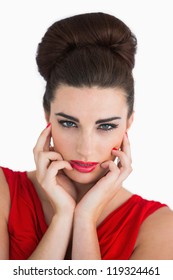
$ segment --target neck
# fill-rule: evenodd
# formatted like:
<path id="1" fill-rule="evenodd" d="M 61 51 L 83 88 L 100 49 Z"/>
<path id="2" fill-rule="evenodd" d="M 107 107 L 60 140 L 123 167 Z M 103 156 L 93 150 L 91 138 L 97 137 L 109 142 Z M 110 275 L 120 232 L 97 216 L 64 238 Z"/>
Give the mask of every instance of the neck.
<path id="1" fill-rule="evenodd" d="M 83 184 L 73 181 L 73 183 L 75 187 L 77 194 L 77 203 L 81 200 L 86 193 L 94 186 L 96 182 L 95 182 L 88 184 Z"/>
<path id="2" fill-rule="evenodd" d="M 81 200 L 84 195 L 97 183 L 101 178 L 107 174 L 108 170 L 104 170 L 100 176 L 94 181 L 93 182 L 84 184 L 76 182 L 77 181 L 73 181 L 73 183 L 75 187 L 77 194 L 77 203 Z"/>

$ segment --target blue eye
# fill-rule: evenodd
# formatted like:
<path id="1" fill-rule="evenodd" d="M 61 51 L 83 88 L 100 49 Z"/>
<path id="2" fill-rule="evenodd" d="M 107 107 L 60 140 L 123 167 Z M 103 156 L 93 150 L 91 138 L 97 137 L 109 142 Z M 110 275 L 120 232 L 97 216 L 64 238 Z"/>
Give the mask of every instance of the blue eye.
<path id="1" fill-rule="evenodd" d="M 101 124 L 98 129 L 104 130 L 105 131 L 109 131 L 118 127 L 118 125 L 116 124 Z"/>
<path id="2" fill-rule="evenodd" d="M 62 120 L 58 121 L 60 124 L 62 126 L 67 128 L 76 127 L 76 124 L 75 123 L 70 121 L 65 121 Z"/>

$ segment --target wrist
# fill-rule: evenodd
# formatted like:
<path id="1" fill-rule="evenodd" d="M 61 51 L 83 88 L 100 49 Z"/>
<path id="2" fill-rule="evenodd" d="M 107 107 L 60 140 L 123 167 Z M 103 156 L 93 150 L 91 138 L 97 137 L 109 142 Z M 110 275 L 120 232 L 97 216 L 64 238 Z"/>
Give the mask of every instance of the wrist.
<path id="1" fill-rule="evenodd" d="M 94 208 L 90 207 L 90 209 L 87 209 L 83 207 L 80 207 L 79 203 L 75 209 L 74 216 L 74 220 L 85 221 L 85 223 L 92 224 L 95 226 L 97 226 L 98 220 L 99 220 L 105 206 L 105 205 L 102 204 L 97 207 Z"/>
<path id="2" fill-rule="evenodd" d="M 56 210 L 56 211 L 53 216 L 52 221 L 68 221 L 66 222 L 73 220 L 74 214 L 74 208 L 70 209 L 69 208 L 67 209 L 60 209 Z"/>
<path id="3" fill-rule="evenodd" d="M 63 205 L 53 205 L 54 211 L 54 215 L 63 216 L 67 215 L 66 216 L 74 215 L 74 213 L 76 205 L 75 203 L 63 203 Z"/>
<path id="4" fill-rule="evenodd" d="M 97 219 L 90 213 L 86 211 L 79 211 L 81 210 L 76 208 L 74 212 L 74 225 L 83 225 L 84 227 L 93 226 L 95 227 L 96 225 Z"/>

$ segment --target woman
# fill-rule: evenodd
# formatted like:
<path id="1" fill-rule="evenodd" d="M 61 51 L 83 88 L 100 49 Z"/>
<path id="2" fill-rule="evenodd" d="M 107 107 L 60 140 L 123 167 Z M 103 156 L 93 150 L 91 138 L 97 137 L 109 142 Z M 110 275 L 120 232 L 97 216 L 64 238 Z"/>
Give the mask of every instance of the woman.
<path id="1" fill-rule="evenodd" d="M 39 137 L 34 149 L 34 157 L 36 165 L 36 170 L 32 172 L 15 172 L 7 168 L 1 167 L 0 181 L 0 259 L 173 259 L 173 213 L 166 205 L 153 201 L 149 201 L 123 188 L 123 182 L 132 172 L 130 146 L 128 135 L 128 131 L 133 121 L 134 83 L 132 72 L 137 42 L 135 36 L 123 22 L 113 16 L 102 13 L 92 13 L 79 15 L 56 22 L 48 29 L 39 45 L 36 59 L 40 73 L 47 82 L 43 102 L 46 120 L 48 124 Z"/>

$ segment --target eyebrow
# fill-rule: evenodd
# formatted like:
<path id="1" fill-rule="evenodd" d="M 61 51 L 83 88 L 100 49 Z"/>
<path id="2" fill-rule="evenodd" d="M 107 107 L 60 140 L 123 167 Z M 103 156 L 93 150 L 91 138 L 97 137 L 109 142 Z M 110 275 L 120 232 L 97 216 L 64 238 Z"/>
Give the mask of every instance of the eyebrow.
<path id="1" fill-rule="evenodd" d="M 74 117 L 61 112 L 59 113 L 55 113 L 56 116 L 61 116 L 74 121 L 78 123 L 80 123 L 79 119 L 78 119 Z M 116 116 L 114 117 L 104 119 L 100 119 L 95 122 L 95 124 L 98 124 L 108 122 L 119 119 L 121 119 L 121 117 Z"/>

